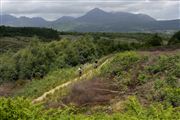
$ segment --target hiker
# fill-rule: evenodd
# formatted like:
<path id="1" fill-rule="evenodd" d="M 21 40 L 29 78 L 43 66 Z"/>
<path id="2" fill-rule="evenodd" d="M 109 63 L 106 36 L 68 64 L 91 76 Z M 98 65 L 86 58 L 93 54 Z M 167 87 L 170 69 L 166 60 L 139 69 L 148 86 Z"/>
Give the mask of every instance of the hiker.
<path id="1" fill-rule="evenodd" d="M 98 66 L 98 61 L 96 60 L 94 64 L 94 68 L 95 70 Z"/>
<path id="2" fill-rule="evenodd" d="M 80 67 L 78 68 L 79 76 L 80 78 L 82 74 L 82 67 Z"/>

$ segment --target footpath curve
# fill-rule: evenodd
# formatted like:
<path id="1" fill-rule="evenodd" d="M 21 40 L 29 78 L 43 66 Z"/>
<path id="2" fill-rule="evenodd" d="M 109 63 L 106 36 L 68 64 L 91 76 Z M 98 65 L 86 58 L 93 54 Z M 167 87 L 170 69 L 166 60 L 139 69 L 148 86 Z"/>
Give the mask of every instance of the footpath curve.
<path id="1" fill-rule="evenodd" d="M 92 76 L 93 72 L 96 70 L 97 71 L 101 69 L 102 67 L 103 66 L 108 63 L 108 62 L 112 60 L 112 56 L 111 58 L 107 58 L 97 69 L 92 69 L 90 70 L 86 73 L 81 76 L 82 77 L 77 77 L 74 79 L 60 85 L 52 89 L 47 92 L 43 93 L 43 95 L 33 100 L 32 103 L 43 102 L 41 101 L 45 100 L 48 95 L 51 95 L 55 93 L 55 91 L 56 91 L 62 88 L 69 86 L 69 85 L 74 83 L 78 81 L 83 79 L 84 78 L 89 77 L 87 76 Z"/>

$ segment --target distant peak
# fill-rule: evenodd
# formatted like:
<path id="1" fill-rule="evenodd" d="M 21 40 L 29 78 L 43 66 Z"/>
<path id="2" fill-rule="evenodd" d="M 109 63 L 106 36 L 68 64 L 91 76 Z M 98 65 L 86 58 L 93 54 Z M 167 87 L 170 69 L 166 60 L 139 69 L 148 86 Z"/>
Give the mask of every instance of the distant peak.
<path id="1" fill-rule="evenodd" d="M 97 12 L 95 13 L 100 12 L 106 12 L 104 11 L 103 10 L 98 8 L 95 8 L 91 10 L 88 12 L 91 13 Z"/>

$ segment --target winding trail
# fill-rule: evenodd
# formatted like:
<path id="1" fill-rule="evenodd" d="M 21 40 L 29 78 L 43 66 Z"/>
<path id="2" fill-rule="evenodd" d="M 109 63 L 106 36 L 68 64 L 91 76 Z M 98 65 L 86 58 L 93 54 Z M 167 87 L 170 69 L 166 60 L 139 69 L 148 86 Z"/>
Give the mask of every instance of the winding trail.
<path id="1" fill-rule="evenodd" d="M 54 94 L 55 92 L 56 91 L 60 89 L 68 86 L 76 82 L 85 78 L 87 78 L 93 75 L 94 71 L 99 71 L 102 67 L 103 66 L 112 60 L 113 57 L 109 57 L 111 58 L 107 58 L 97 69 L 92 69 L 88 71 L 88 72 L 84 74 L 80 77 L 76 77 L 76 78 L 67 82 L 56 87 L 52 89 L 47 92 L 46 92 L 41 96 L 33 100 L 32 103 L 36 103 L 41 102 L 47 98 L 47 96 Z"/>

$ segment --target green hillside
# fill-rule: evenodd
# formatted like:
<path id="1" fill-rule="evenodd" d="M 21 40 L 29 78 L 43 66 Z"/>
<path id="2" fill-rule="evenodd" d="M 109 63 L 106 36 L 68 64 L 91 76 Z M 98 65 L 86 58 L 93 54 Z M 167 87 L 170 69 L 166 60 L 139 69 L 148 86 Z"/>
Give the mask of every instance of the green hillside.
<path id="1" fill-rule="evenodd" d="M 167 41 L 179 40 L 177 32 L 171 39 L 169 35 L 157 34 L 148 34 L 138 33 L 134 34 L 124 33 L 67 33 L 61 32 L 59 40 L 42 41 L 36 37 L 26 37 L 22 36 L 6 37 L 1 38 L 3 44 L 16 45 L 14 46 L 0 47 L 4 50 L 0 55 L 0 118 L 3 120 L 11 119 L 34 120 L 153 120 L 176 120 L 180 119 L 180 59 L 180 48 L 179 44 L 173 44 L 169 45 Z M 82 75 L 78 76 L 78 68 L 82 66 Z M 94 67 L 97 60 L 97 68 Z"/>
<path id="2" fill-rule="evenodd" d="M 49 108 L 53 108 L 53 110 L 45 110 L 45 108 L 41 108 L 30 103 L 30 101 L 25 99 L 19 98 L 9 99 L 1 98 L 1 104 L 4 104 L 1 110 L 5 110 L 5 106 L 7 109 L 8 102 L 10 102 L 10 106 L 14 106 L 12 110 L 3 115 L 4 119 L 15 110 L 20 113 L 22 113 L 22 110 L 17 108 L 23 108 L 29 111 L 24 112 L 22 117 L 17 114 L 11 118 L 26 118 L 32 119 L 33 117 L 37 119 L 72 119 L 88 119 L 92 120 L 97 119 L 142 119 L 179 119 L 180 116 L 178 111 L 180 103 L 179 102 L 180 96 L 179 86 L 180 56 L 180 50 L 169 52 L 159 52 L 155 54 L 155 52 L 126 52 L 120 53 L 113 55 L 113 59 L 105 64 L 101 69 L 94 70 L 95 73 L 98 70 L 100 70 L 100 74 L 94 74 L 94 76 L 77 83 L 67 89 L 73 89 L 68 92 L 62 96 L 61 91 L 66 92 L 62 88 L 60 92 L 56 91 L 56 93 L 46 99 L 45 106 Z M 35 87 L 33 88 L 40 88 L 33 83 L 30 85 Z M 64 78 L 60 77 L 64 74 L 59 74 L 60 76 L 56 78 Z M 54 95 L 57 99 L 52 101 Z M 47 83 L 46 79 L 41 81 L 43 81 Z M 66 107 L 62 106 L 66 103 Z M 71 72 L 68 69 L 64 71 L 67 71 Z M 72 104 L 76 105 L 73 108 Z M 37 110 L 37 113 L 32 112 Z M 27 92 L 32 90 L 30 88 Z M 51 73 L 56 76 L 57 74 Z M 56 97 L 59 95 L 60 98 Z M 44 111 L 42 116 L 42 111 Z M 86 115 L 88 113 L 91 115 Z M 27 94 L 26 92 L 23 93 Z"/>

